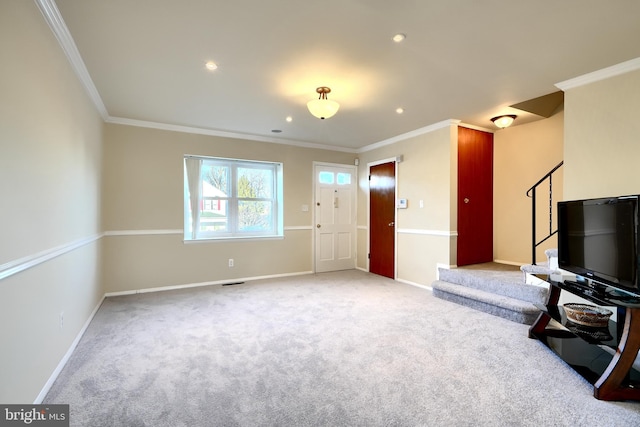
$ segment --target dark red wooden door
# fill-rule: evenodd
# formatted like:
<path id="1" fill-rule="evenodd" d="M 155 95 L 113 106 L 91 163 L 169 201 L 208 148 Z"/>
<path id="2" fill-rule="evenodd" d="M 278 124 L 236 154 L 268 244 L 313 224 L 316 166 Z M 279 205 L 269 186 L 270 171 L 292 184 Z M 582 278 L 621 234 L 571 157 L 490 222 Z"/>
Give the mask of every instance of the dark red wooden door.
<path id="1" fill-rule="evenodd" d="M 369 181 L 370 189 L 370 250 L 369 271 L 373 273 L 394 279 L 395 253 L 395 161 L 370 167 Z"/>
<path id="2" fill-rule="evenodd" d="M 459 127 L 458 132 L 458 220 L 457 266 L 493 261 L 493 134 L 485 132 Z"/>

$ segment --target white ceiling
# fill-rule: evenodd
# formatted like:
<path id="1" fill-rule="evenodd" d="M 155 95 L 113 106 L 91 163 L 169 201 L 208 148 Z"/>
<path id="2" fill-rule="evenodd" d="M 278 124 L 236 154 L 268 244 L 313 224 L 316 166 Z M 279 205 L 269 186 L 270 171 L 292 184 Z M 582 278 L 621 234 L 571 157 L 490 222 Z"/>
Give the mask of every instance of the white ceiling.
<path id="1" fill-rule="evenodd" d="M 353 150 L 450 119 L 493 130 L 490 118 L 502 112 L 519 114 L 516 124 L 537 118 L 508 106 L 557 91 L 556 83 L 640 57 L 640 0 L 320 0 L 56 0 L 37 0 L 58 10 L 76 45 L 109 121 L 134 121 L 195 128 L 215 134 L 228 134 L 253 139 L 317 144 Z M 317 86 L 328 86 L 333 90 L 328 97 L 342 105 L 336 116 L 322 121 L 309 115 L 305 103 L 315 97 Z M 400 32 L 407 36 L 403 43 L 394 43 L 391 36 Z M 203 65 L 211 59 L 220 67 L 211 73 Z M 395 112 L 397 107 L 405 108 L 401 116 Z"/>

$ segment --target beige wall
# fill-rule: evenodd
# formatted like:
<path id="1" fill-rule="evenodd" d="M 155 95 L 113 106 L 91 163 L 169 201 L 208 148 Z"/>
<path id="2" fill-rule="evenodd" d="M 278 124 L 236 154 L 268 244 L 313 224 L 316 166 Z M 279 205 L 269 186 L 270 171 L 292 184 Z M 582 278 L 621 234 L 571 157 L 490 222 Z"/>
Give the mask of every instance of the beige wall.
<path id="1" fill-rule="evenodd" d="M 634 71 L 614 77 L 567 90 L 565 96 L 565 141 L 564 145 L 565 165 L 565 183 L 564 192 L 566 200 L 634 194 L 640 194 L 640 179 L 638 175 L 638 160 L 640 156 L 640 71 Z"/>
<path id="2" fill-rule="evenodd" d="M 102 120 L 85 94 L 60 47 L 33 1 L 0 2 L 0 143 L 0 269 L 5 277 L 0 279 L 0 403 L 28 403 L 34 401 L 98 303 L 103 295 L 99 282 L 100 254 L 100 193 L 102 136 Z M 61 255 L 45 261 L 43 254 L 53 249 L 60 249 Z M 20 269 L 31 262 L 36 265 L 13 274 L 5 267 L 12 266 Z M 60 327 L 60 315 L 63 311 L 64 325 Z"/>
<path id="3" fill-rule="evenodd" d="M 408 210 L 397 210 L 397 279 L 428 286 L 436 279 L 437 264 L 456 265 L 457 201 L 457 126 L 453 125 L 360 154 L 358 241 L 359 252 L 358 267 L 367 270 L 368 220 L 368 164 L 402 155 L 404 160 L 397 165 L 398 197 L 408 199 Z M 494 134 L 494 260 L 516 264 L 531 263 L 531 200 L 524 195 L 530 187 L 563 159 L 563 125 L 564 113 L 560 111 L 550 118 L 499 131 Z M 538 222 L 539 236 L 548 230 L 548 192 L 546 187 L 539 192 Z M 554 204 L 563 197 L 563 174 L 562 169 L 554 176 Z M 538 248 L 538 261 L 544 261 L 544 249 L 557 246 L 553 238 Z M 425 208 L 418 207 L 421 199 Z"/>
<path id="4" fill-rule="evenodd" d="M 353 165 L 355 155 L 350 153 L 290 146 L 113 124 L 107 124 L 105 135 L 104 215 L 103 226 L 108 233 L 127 233 L 127 235 L 111 235 L 104 239 L 104 281 L 107 292 L 119 292 L 158 287 L 210 282 L 231 281 L 236 279 L 308 272 L 313 270 L 312 248 L 313 238 L 313 208 L 303 213 L 302 205 L 311 206 L 313 201 L 313 162 L 318 161 Z M 283 162 L 285 239 L 238 241 L 215 241 L 184 244 L 182 240 L 183 214 L 183 158 L 184 154 Z M 233 258 L 235 266 L 228 268 L 228 258 Z"/>
<path id="5" fill-rule="evenodd" d="M 311 205 L 313 194 L 312 161 L 353 164 L 353 154 L 109 124 L 104 126 L 34 2 L 0 2 L 0 94 L 0 192 L 2 199 L 0 217 L 0 329 L 0 403 L 34 402 L 104 293 L 308 271 L 312 270 L 312 212 L 302 212 L 301 205 Z M 496 133 L 496 175 L 494 196 L 496 209 L 496 258 L 518 262 L 525 261 L 528 230 L 522 193 L 533 179 L 555 164 L 564 119 L 564 199 L 639 193 L 635 162 L 639 155 L 640 71 L 626 74 L 566 91 L 565 113 L 537 123 L 519 126 Z M 358 204 L 358 268 L 367 268 L 367 163 L 403 155 L 397 171 L 399 197 L 409 199 L 409 208 L 397 213 L 397 278 L 428 286 L 435 278 L 437 264 L 455 264 L 457 147 L 457 126 L 452 124 L 397 143 L 360 153 Z M 184 244 L 182 240 L 182 156 L 186 153 L 284 162 L 286 238 L 278 240 Z M 234 258 L 236 267 L 228 269 L 227 258 Z"/>
<path id="6" fill-rule="evenodd" d="M 358 211 L 358 268 L 368 269 L 367 257 L 368 241 L 368 164 L 402 155 L 402 161 L 396 165 L 396 183 L 399 198 L 408 199 L 408 209 L 397 209 L 396 225 L 397 235 L 396 251 L 397 255 L 397 279 L 428 286 L 436 279 L 437 264 L 449 265 L 455 262 L 451 248 L 455 246 L 456 217 L 455 202 L 457 191 L 457 163 L 450 160 L 457 159 L 457 126 L 453 124 L 433 130 L 433 131 L 369 151 L 360 153 Z M 420 209 L 419 200 L 424 202 L 424 207 Z"/>
<path id="7" fill-rule="evenodd" d="M 531 263 L 532 255 L 532 199 L 526 196 L 526 191 L 559 163 L 563 160 L 563 134 L 564 112 L 561 111 L 549 118 L 500 130 L 494 133 L 494 260 L 521 265 Z M 536 190 L 537 206 L 536 215 L 538 241 L 547 236 L 549 229 L 549 189 L 548 180 Z M 563 198 L 563 182 L 564 166 L 553 175 L 553 206 Z M 557 247 L 556 238 L 553 237 L 539 246 L 536 254 L 537 262 L 546 262 L 545 249 Z M 552 231 L 556 228 L 554 215 Z"/>

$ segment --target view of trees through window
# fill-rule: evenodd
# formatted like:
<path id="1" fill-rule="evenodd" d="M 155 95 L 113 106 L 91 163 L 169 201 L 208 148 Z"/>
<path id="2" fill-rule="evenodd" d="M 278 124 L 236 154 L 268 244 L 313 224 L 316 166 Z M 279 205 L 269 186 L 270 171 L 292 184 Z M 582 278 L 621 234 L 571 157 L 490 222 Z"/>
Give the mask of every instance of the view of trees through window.
<path id="1" fill-rule="evenodd" d="M 203 158 L 200 170 L 201 184 L 197 233 L 198 237 L 213 237 L 227 235 L 262 235 L 272 233 L 277 230 L 279 205 L 277 200 L 278 186 L 282 184 L 278 179 L 279 164 Z"/>
<path id="2" fill-rule="evenodd" d="M 238 180 L 237 184 L 238 198 L 238 217 L 240 230 L 250 230 L 254 229 L 259 230 L 268 229 L 272 221 L 271 214 L 271 204 L 269 201 L 273 196 L 273 174 L 271 170 L 257 169 L 238 168 Z"/>

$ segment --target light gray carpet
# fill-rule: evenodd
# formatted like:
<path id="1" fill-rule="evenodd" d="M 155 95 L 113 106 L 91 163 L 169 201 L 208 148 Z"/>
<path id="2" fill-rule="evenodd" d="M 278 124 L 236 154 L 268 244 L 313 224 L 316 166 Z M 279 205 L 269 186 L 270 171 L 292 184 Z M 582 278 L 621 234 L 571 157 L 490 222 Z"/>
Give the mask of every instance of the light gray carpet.
<path id="1" fill-rule="evenodd" d="M 592 387 L 540 343 L 526 337 L 529 327 L 432 297 L 431 292 L 357 270 L 252 282 L 233 286 L 216 286 L 106 299 L 69 362 L 45 399 L 45 403 L 69 403 L 72 426 L 514 426 L 639 425 L 640 402 L 601 402 L 592 397 Z"/>

